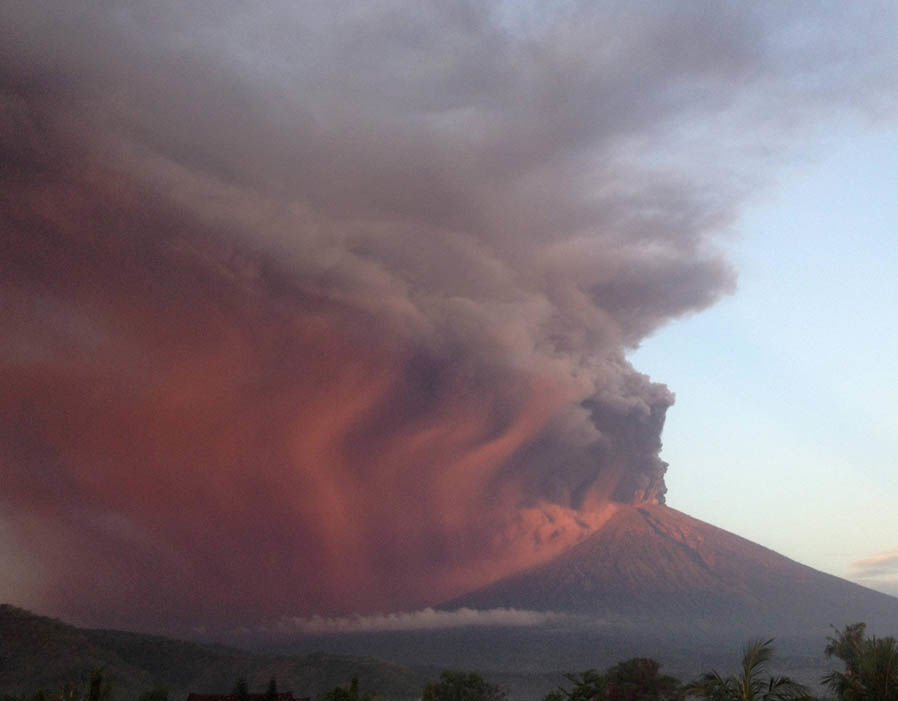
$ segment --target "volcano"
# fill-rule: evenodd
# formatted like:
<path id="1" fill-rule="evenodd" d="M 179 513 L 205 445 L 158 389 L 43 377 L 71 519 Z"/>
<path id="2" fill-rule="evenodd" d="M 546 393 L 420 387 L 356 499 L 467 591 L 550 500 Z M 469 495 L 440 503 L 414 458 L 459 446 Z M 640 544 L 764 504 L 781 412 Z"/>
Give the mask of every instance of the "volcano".
<path id="1" fill-rule="evenodd" d="M 542 624 L 526 626 L 473 626 L 445 629 L 394 631 L 314 636 L 286 642 L 284 648 L 294 652 L 326 648 L 349 654 L 376 654 L 404 664 L 501 670 L 512 673 L 541 673 L 548 670 L 601 669 L 630 657 L 649 656 L 663 663 L 668 672 L 685 680 L 711 668 L 728 669 L 748 639 L 775 638 L 777 669 L 813 686 L 833 666 L 823 653 L 827 638 L 837 628 L 863 620 L 874 635 L 898 633 L 898 599 L 810 568 L 760 545 L 660 504 L 633 505 L 617 504 L 608 520 L 597 530 L 552 560 L 506 577 L 436 606 L 441 610 L 505 608 L 558 613 Z"/>
<path id="2" fill-rule="evenodd" d="M 708 631 L 727 630 L 727 636 L 754 635 L 801 637 L 825 635 L 831 627 L 864 620 L 874 628 L 893 633 L 898 627 L 898 599 L 802 565 L 771 550 L 664 505 L 650 504 L 632 506 L 622 504 L 599 530 L 549 562 L 508 577 L 446 603 L 445 608 L 468 607 L 478 609 L 505 607 L 563 612 L 600 620 L 652 625 L 655 630 L 702 629 Z"/>

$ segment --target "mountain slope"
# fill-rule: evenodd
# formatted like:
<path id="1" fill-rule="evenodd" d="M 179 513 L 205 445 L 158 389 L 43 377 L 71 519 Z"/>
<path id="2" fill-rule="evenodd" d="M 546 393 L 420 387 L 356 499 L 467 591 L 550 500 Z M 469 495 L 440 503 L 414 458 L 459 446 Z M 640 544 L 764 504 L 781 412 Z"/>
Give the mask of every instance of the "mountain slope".
<path id="1" fill-rule="evenodd" d="M 53 619 L 36 616 L 26 611 L 7 605 L 0 605 L 0 691 L 7 693 L 35 691 L 40 688 L 58 689 L 68 682 L 83 685 L 91 671 L 95 669 L 114 670 L 117 686 L 129 689 L 150 689 L 153 681 L 147 672 L 124 661 L 115 652 L 95 643 L 86 631 L 65 624 Z"/>
<path id="2" fill-rule="evenodd" d="M 187 692 L 228 693 L 238 677 L 246 677 L 252 689 L 262 691 L 272 676 L 276 676 L 281 689 L 294 691 L 297 696 L 315 696 L 357 676 L 363 689 L 374 690 L 392 699 L 417 698 L 426 679 L 425 675 L 407 668 L 368 658 L 318 653 L 300 656 L 255 654 L 226 647 L 193 643 L 154 636 L 117 631 L 81 629 L 7 605 L 0 605 L 0 694 L 31 693 L 41 688 L 57 690 L 67 683 L 76 683 L 84 689 L 91 670 L 100 669 L 112 683 L 115 699 L 136 698 L 140 693 L 156 686 L 168 686 L 173 700 L 186 697 Z"/>
<path id="3" fill-rule="evenodd" d="M 800 564 L 738 536 L 661 505 L 622 506 L 599 531 L 551 561 L 445 603 L 446 608 L 465 606 L 476 608 L 510 607 L 567 612 L 665 624 L 670 627 L 706 627 L 710 630 L 725 624 L 734 634 L 741 630 L 774 635 L 818 635 L 834 625 L 864 620 L 893 632 L 898 628 L 898 600 Z"/>

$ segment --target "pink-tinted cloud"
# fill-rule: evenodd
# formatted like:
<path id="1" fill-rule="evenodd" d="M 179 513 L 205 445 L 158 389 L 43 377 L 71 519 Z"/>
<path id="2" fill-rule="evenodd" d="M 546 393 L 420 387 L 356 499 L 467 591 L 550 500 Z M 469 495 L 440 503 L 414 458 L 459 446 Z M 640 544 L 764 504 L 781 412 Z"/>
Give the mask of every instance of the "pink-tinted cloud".
<path id="1" fill-rule="evenodd" d="M 867 586 L 893 595 L 898 596 L 898 551 L 889 551 L 858 560 L 851 564 L 850 577 Z"/>
<path id="2" fill-rule="evenodd" d="M 877 578 L 881 577 L 898 579 L 898 553 L 894 552 L 886 552 L 856 561 L 851 565 L 854 576 L 861 578 Z"/>

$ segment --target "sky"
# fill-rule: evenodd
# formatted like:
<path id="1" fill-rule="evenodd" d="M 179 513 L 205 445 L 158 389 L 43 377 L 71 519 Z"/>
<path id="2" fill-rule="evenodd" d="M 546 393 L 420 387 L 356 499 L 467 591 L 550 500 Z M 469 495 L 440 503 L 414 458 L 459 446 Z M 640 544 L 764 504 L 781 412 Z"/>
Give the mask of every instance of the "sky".
<path id="1" fill-rule="evenodd" d="M 662 457 L 676 467 L 668 475 L 669 505 L 752 539 L 811 566 L 894 594 L 898 592 L 894 555 L 898 550 L 898 470 L 898 415 L 894 401 L 898 372 L 892 360 L 898 352 L 898 317 L 893 310 L 898 288 L 893 272 L 898 240 L 898 169 L 898 131 L 892 125 L 849 120 L 826 127 L 819 139 L 825 146 L 807 147 L 792 158 L 734 224 L 730 255 L 739 273 L 738 290 L 701 314 L 673 323 L 645 341 L 630 357 L 634 365 L 676 388 L 677 404 L 668 414 Z M 744 495 L 737 501 L 719 499 L 720 493 Z"/>
<path id="2" fill-rule="evenodd" d="M 896 560 L 888 456 L 896 438 L 888 396 L 895 335 L 890 250 L 898 61 L 892 4 L 791 3 L 541 3 L 271 2 L 252 13 L 240 2 L 110 2 L 89 7 L 39 0 L 1 6 L 0 238 L 0 598 L 75 622 L 165 632 L 325 617 L 397 615 L 429 606 L 551 558 L 601 527 L 620 505 L 664 502 L 827 570 L 887 585 Z"/>

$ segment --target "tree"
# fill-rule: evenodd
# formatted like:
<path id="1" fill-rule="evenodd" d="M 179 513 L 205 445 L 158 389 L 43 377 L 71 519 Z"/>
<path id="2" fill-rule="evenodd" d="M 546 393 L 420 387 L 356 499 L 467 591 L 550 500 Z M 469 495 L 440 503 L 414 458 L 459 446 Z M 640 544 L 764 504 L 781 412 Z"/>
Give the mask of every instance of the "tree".
<path id="1" fill-rule="evenodd" d="M 825 650 L 827 657 L 836 657 L 844 662 L 845 672 L 834 671 L 824 676 L 821 681 L 842 701 L 898 701 L 898 645 L 893 637 L 879 638 L 865 636 L 865 623 L 855 623 L 840 631 L 836 629 L 836 637 L 829 637 Z"/>
<path id="2" fill-rule="evenodd" d="M 580 673 L 569 673 L 564 676 L 574 685 L 569 690 L 561 687 L 543 697 L 545 701 L 676 701 L 682 698 L 681 685 L 677 678 L 658 674 L 661 664 L 650 658 L 632 658 L 612 666 L 603 675 L 593 668 Z"/>
<path id="3" fill-rule="evenodd" d="M 650 658 L 631 658 L 612 667 L 606 672 L 606 698 L 610 701 L 673 701 L 682 697 L 680 680 L 668 675 L 659 675 L 660 663 Z"/>
<path id="4" fill-rule="evenodd" d="M 573 685 L 570 690 L 560 687 L 546 695 L 543 701 L 598 701 L 605 698 L 607 683 L 606 677 L 593 668 L 580 673 L 568 673 L 564 675 Z"/>
<path id="5" fill-rule="evenodd" d="M 339 686 L 330 691 L 325 692 L 319 696 L 320 701 L 371 701 L 375 696 L 371 691 L 360 692 L 359 682 L 357 677 L 353 677 L 348 688 Z"/>
<path id="6" fill-rule="evenodd" d="M 478 674 L 474 672 L 452 671 L 443 671 L 438 682 L 429 682 L 425 685 L 422 696 L 422 701 L 507 701 L 507 692 L 501 687 L 487 682 Z"/>
<path id="7" fill-rule="evenodd" d="M 809 695 L 808 689 L 788 677 L 776 677 L 767 674 L 766 665 L 773 655 L 772 639 L 764 641 L 757 639 L 749 642 L 744 649 L 741 667 L 738 675 L 724 678 L 716 671 L 707 672 L 687 687 L 686 694 L 704 697 L 714 701 L 788 701 L 805 698 Z"/>
<path id="8" fill-rule="evenodd" d="M 111 696 L 111 687 L 108 682 L 104 679 L 101 669 L 95 669 L 91 675 L 89 686 L 87 701 L 108 701 Z"/>
<path id="9" fill-rule="evenodd" d="M 57 696 L 57 701 L 78 701 L 81 697 L 80 691 L 78 685 L 69 681 L 64 684 Z"/>
<path id="10" fill-rule="evenodd" d="M 247 678 L 240 677 L 236 682 L 232 695 L 239 701 L 249 701 L 249 692 Z"/>
<path id="11" fill-rule="evenodd" d="M 167 687 L 158 687 L 140 694 L 139 701 L 168 701 L 168 696 L 169 692 Z"/>
<path id="12" fill-rule="evenodd" d="M 266 692 L 265 697 L 265 701 L 277 701 L 278 697 L 277 685 L 276 678 L 273 676 L 270 680 Z"/>

